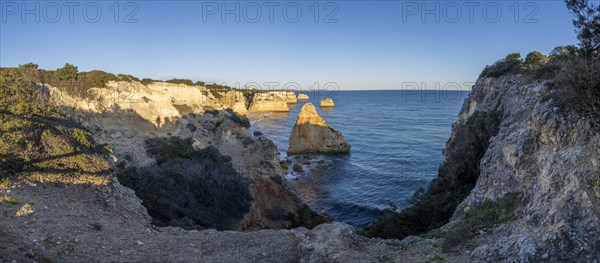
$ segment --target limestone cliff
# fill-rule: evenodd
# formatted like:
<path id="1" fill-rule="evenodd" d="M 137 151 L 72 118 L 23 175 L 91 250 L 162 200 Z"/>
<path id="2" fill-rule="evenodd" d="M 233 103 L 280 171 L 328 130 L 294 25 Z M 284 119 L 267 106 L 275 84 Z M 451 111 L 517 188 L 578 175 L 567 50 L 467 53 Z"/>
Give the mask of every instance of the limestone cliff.
<path id="1" fill-rule="evenodd" d="M 261 112 L 287 112 L 289 111 L 287 98 L 278 93 L 268 92 L 259 92 L 254 95 L 252 102 L 249 108 L 250 111 Z"/>
<path id="2" fill-rule="evenodd" d="M 480 163 L 481 173 L 475 187 L 458 208 L 449 227 L 461 223 L 461 215 L 467 211 L 475 209 L 487 201 L 495 201 L 506 195 L 517 193 L 521 196 L 515 206 L 517 219 L 499 227 L 489 234 L 482 237 L 484 241 L 470 253 L 472 260 L 498 262 L 598 262 L 600 255 L 600 130 L 591 126 L 589 122 L 573 114 L 558 110 L 551 100 L 542 99 L 550 90 L 550 81 L 538 81 L 522 75 L 478 79 L 460 113 L 457 123 L 463 123 L 476 112 L 496 111 L 501 114 L 501 124 L 498 134 L 491 139 L 490 145 Z"/>
<path id="3" fill-rule="evenodd" d="M 288 104 L 293 104 L 297 103 L 297 99 L 296 94 L 292 91 L 288 91 L 282 90 L 284 91 L 270 91 L 267 93 L 272 94 L 278 96 L 283 97 Z"/>
<path id="4" fill-rule="evenodd" d="M 149 167 L 157 162 L 147 151 L 147 140 L 174 136 L 180 138 L 194 138 L 194 148 L 201 150 L 211 147 L 216 148 L 220 154 L 231 159 L 234 168 L 241 176 L 250 180 L 250 191 L 253 199 L 248 213 L 236 227 L 241 230 L 277 229 L 294 227 L 304 225 L 308 226 L 327 221 L 324 217 L 319 216 L 307 207 L 284 177 L 279 163 L 277 147 L 266 138 L 257 138 L 249 133 L 249 121 L 230 110 L 214 110 L 235 106 L 246 101 L 238 91 L 231 91 L 220 94 L 217 98 L 203 88 L 164 83 L 156 83 L 146 86 L 139 83 L 129 83 L 111 82 L 106 88 L 94 89 L 94 99 L 78 98 L 70 96 L 59 88 L 49 87 L 53 101 L 96 134 L 100 140 L 109 144 L 119 163 L 126 160 L 128 166 L 139 167 Z M 117 89 L 125 84 L 128 89 Z"/>
<path id="5" fill-rule="evenodd" d="M 351 147 L 340 132 L 334 129 L 321 118 L 313 104 L 308 101 L 302 108 L 295 125 L 292 130 L 290 135 L 289 142 L 288 155 L 311 153 L 348 153 Z"/>
<path id="6" fill-rule="evenodd" d="M 247 113 L 246 103 L 246 99 L 243 93 L 240 91 L 231 90 L 233 91 L 215 92 L 211 92 L 215 98 L 215 99 L 222 107 L 231 109 L 235 112 L 244 115 Z M 218 96 L 214 96 L 215 93 Z"/>

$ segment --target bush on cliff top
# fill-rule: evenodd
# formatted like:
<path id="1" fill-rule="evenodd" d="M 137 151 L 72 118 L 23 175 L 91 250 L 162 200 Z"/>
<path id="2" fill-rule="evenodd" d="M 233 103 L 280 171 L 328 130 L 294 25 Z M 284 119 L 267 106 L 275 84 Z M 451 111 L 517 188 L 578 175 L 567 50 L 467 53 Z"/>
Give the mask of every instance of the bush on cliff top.
<path id="1" fill-rule="evenodd" d="M 26 177 L 32 180 L 60 183 L 70 183 L 103 184 L 108 182 L 111 174 L 110 166 L 107 160 L 107 152 L 102 145 L 95 144 L 89 131 L 63 114 L 48 101 L 48 94 L 44 89 L 35 84 L 40 73 L 35 64 L 30 63 L 17 68 L 0 68 L 0 180 L 10 177 Z"/>
<path id="2" fill-rule="evenodd" d="M 183 84 L 191 86 L 194 86 L 194 84 L 191 80 L 187 79 L 179 79 L 175 78 L 166 81 L 164 81 L 168 83 L 179 84 Z"/>
<path id="3" fill-rule="evenodd" d="M 512 53 L 508 55 L 503 59 L 496 62 L 492 65 L 486 67 L 481 73 L 479 77 L 486 77 L 497 78 L 505 75 L 516 74 L 531 74 L 537 79 L 553 78 L 560 69 L 560 67 L 556 60 L 552 56 L 548 57 L 537 51 L 533 51 L 528 54 L 524 60 L 521 57 L 520 53 Z"/>
<path id="4" fill-rule="evenodd" d="M 417 235 L 439 227 L 447 223 L 458 205 L 468 195 L 475 185 L 480 172 L 479 164 L 489 145 L 489 140 L 498 133 L 500 122 L 500 116 L 496 111 L 489 112 L 476 112 L 463 124 L 459 124 L 455 130 L 455 137 L 447 144 L 447 158 L 439 168 L 438 175 L 431 183 L 427 190 L 422 189 L 418 190 L 410 201 L 411 206 L 398 213 L 392 209 L 384 210 L 375 223 L 364 231 L 365 235 L 372 237 L 393 238 L 401 238 L 411 235 Z"/>
<path id="5" fill-rule="evenodd" d="M 135 190 L 137 196 L 143 200 L 143 204 L 148 210 L 153 219 L 153 223 L 160 226 L 176 226 L 188 229 L 199 229 L 214 228 L 220 230 L 236 230 L 244 215 L 249 211 L 251 198 L 249 187 L 250 181 L 237 173 L 232 165 L 230 157 L 221 155 L 213 146 L 199 151 L 192 148 L 192 138 L 184 139 L 173 137 L 170 138 L 146 139 L 146 146 L 148 154 L 156 159 L 157 164 L 146 167 L 137 168 L 133 167 L 127 168 L 122 163 L 119 167 L 118 178 L 122 184 Z"/>

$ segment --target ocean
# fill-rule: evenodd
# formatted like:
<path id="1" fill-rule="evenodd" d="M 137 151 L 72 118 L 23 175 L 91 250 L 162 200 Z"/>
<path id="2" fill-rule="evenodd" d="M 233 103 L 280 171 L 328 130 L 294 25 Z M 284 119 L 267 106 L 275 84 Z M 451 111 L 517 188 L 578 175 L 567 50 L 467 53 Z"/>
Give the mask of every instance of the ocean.
<path id="1" fill-rule="evenodd" d="M 307 93 L 321 115 L 329 124 L 342 133 L 352 147 L 350 155 L 313 155 L 310 160 L 300 160 L 294 156 L 288 158 L 303 165 L 304 171 L 300 173 L 289 170 L 287 178 L 291 181 L 305 201 L 315 210 L 324 212 L 338 220 L 361 228 L 372 223 L 381 209 L 395 207 L 399 210 L 408 206 L 408 201 L 415 191 L 421 187 L 426 188 L 430 182 L 437 174 L 437 170 L 443 159 L 442 150 L 450 135 L 452 123 L 455 121 L 468 92 L 464 91 L 440 91 L 383 90 L 379 91 L 341 91 L 325 93 Z M 288 138 L 292 128 L 305 101 L 300 101 L 295 105 L 290 105 L 289 113 L 274 113 L 258 120 L 252 121 L 252 130 L 261 132 L 278 146 L 281 160 L 287 159 Z M 332 97 L 337 107 L 330 109 L 318 108 L 318 101 L 325 97 Z"/>

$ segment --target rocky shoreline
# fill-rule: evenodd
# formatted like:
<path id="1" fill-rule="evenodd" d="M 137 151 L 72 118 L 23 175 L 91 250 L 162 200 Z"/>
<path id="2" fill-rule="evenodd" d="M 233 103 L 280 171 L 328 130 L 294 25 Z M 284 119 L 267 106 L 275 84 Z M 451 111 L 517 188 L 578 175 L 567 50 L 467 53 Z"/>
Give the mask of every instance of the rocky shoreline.
<path id="1" fill-rule="evenodd" d="M 161 262 L 185 262 L 201 260 L 206 262 L 404 262 L 442 261 L 447 262 L 528 262 L 555 261 L 599 262 L 600 258 L 600 216 L 599 165 L 600 135 L 589 123 L 557 110 L 543 96 L 549 89 L 548 82 L 532 79 L 522 75 L 510 75 L 497 78 L 480 78 L 460 111 L 457 123 L 463 123 L 476 112 L 498 111 L 501 116 L 500 132 L 493 136 L 481 162 L 481 175 L 471 193 L 456 210 L 450 222 L 437 231 L 454 230 L 466 221 L 465 214 L 511 193 L 519 193 L 513 217 L 488 229 L 484 229 L 451 252 L 441 250 L 442 239 L 431 233 L 422 237 L 409 236 L 401 241 L 362 237 L 357 229 L 341 223 L 325 223 L 329 220 L 308 208 L 285 179 L 276 146 L 268 139 L 250 134 L 248 120 L 241 114 L 247 101 L 235 91 L 214 96 L 211 91 L 198 87 L 167 84 L 133 85 L 137 92 L 124 91 L 103 99 L 87 100 L 61 93 L 61 87 L 47 87 L 55 103 L 95 134 L 93 145 L 108 144 L 113 153 L 97 156 L 114 170 L 103 180 L 88 180 L 85 173 L 69 175 L 78 177 L 70 181 L 50 180 L 42 174 L 1 184 L 0 224 L 0 262 Z M 248 213 L 230 229 L 247 231 L 186 230 L 173 226 L 159 227 L 154 225 L 145 201 L 119 182 L 118 176 L 123 176 L 115 166 L 126 159 L 125 167 L 142 167 L 158 163 L 160 156 L 149 154 L 147 138 L 192 138 L 191 152 L 216 148 L 218 157 L 231 164 L 235 172 L 252 182 L 249 189 L 252 197 Z M 283 109 L 291 99 L 265 92 L 249 110 Z M 107 90 L 97 89 L 98 95 L 124 84 L 108 83 L 114 87 Z M 277 106 L 266 98 L 276 98 Z M 188 159 L 181 151 L 176 154 Z"/>

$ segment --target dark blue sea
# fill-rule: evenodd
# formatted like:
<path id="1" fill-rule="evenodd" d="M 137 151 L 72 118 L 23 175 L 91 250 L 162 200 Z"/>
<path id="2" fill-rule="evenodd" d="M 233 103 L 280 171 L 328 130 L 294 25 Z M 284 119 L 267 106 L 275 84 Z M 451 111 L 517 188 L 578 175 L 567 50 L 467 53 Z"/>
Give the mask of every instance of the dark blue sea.
<path id="1" fill-rule="evenodd" d="M 317 211 L 324 211 L 337 220 L 363 228 L 373 222 L 379 210 L 393 206 L 400 210 L 408 205 L 407 201 L 418 188 L 427 186 L 436 175 L 438 167 L 443 160 L 442 151 L 451 131 L 451 125 L 455 121 L 468 92 L 464 91 L 411 91 L 389 90 L 387 91 L 340 91 L 327 93 L 307 93 L 323 118 L 332 126 L 341 132 L 352 147 L 350 155 L 320 155 L 311 157 L 310 161 L 298 160 L 294 157 L 289 158 L 302 164 L 305 168 L 303 173 L 296 173 L 290 170 L 287 177 L 294 185 L 305 201 Z M 281 159 L 286 159 L 289 134 L 305 101 L 301 101 L 296 105 L 290 107 L 289 113 L 274 113 L 252 123 L 252 129 L 263 132 L 266 137 L 274 141 L 278 147 Z M 318 107 L 318 101 L 326 96 L 333 98 L 336 107 L 326 110 Z"/>

